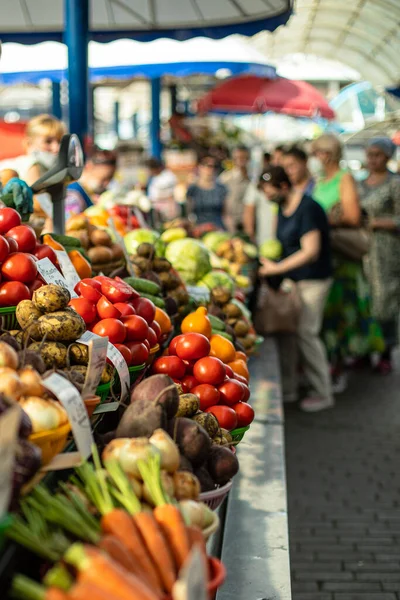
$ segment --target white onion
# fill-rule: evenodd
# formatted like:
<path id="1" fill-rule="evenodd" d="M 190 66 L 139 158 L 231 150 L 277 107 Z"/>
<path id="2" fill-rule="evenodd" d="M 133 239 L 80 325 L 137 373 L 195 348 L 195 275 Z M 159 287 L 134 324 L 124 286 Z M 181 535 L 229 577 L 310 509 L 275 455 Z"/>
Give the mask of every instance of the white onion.
<path id="1" fill-rule="evenodd" d="M 63 407 L 56 401 L 49 399 L 45 399 L 34 396 L 21 398 L 19 403 L 23 409 L 28 415 L 32 423 L 33 433 L 38 433 L 55 429 L 66 423 L 68 420 L 67 414 Z"/>
<path id="2" fill-rule="evenodd" d="M 19 361 L 17 353 L 13 347 L 2 341 L 0 341 L 0 367 L 8 367 L 14 370 L 18 368 Z"/>
<path id="3" fill-rule="evenodd" d="M 30 366 L 26 366 L 18 372 L 18 374 L 23 385 L 23 396 L 33 396 L 42 397 L 45 391 L 45 389 L 42 384 L 40 375 L 34 368 Z"/>
<path id="4" fill-rule="evenodd" d="M 117 460 L 125 473 L 132 475 L 137 479 L 142 480 L 139 469 L 137 465 L 137 461 L 142 458 L 145 462 L 150 457 L 159 453 L 158 449 L 150 443 L 147 438 L 141 437 L 143 438 L 121 438 L 111 441 L 105 448 L 102 456 L 104 461 L 111 460 Z"/>
<path id="5" fill-rule="evenodd" d="M 157 429 L 150 438 L 149 442 L 161 452 L 161 468 L 164 469 L 170 473 L 174 473 L 178 469 L 180 461 L 180 455 L 178 447 L 170 436 L 162 429 Z"/>
<path id="6" fill-rule="evenodd" d="M 2 367 L 0 370 L 0 393 L 3 393 L 12 398 L 18 400 L 22 395 L 24 390 L 23 385 L 17 373 L 14 369 L 7 367 Z"/>

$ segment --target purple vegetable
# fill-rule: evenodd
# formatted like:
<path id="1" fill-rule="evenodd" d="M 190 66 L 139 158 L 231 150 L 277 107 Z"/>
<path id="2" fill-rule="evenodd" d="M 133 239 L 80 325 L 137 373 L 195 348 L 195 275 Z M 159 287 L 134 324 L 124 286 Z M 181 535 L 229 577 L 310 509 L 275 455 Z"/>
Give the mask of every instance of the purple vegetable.
<path id="1" fill-rule="evenodd" d="M 17 442 L 13 475 L 13 491 L 11 505 L 14 506 L 21 489 L 37 472 L 41 466 L 41 450 L 35 445 L 26 440 L 21 439 Z"/>
<path id="2" fill-rule="evenodd" d="M 28 438 L 32 433 L 32 425 L 31 421 L 29 417 L 25 411 L 21 410 L 21 418 L 19 430 L 19 437 L 24 438 Z M 0 392 L 0 416 L 10 408 L 14 403 L 13 401 L 4 394 Z"/>

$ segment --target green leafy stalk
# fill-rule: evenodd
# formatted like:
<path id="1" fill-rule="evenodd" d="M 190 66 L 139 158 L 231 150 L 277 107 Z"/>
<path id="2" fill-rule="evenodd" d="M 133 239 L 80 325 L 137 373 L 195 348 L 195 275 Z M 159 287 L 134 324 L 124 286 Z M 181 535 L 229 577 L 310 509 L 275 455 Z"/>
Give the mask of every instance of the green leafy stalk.
<path id="1" fill-rule="evenodd" d="M 161 463 L 159 454 L 152 455 L 147 460 L 139 459 L 137 463 L 142 479 L 146 485 L 154 505 L 157 506 L 161 506 L 165 504 L 171 504 L 171 500 L 163 488 L 161 477 Z"/>
<path id="2" fill-rule="evenodd" d="M 32 532 L 30 525 L 28 525 L 19 517 L 15 517 L 14 521 L 7 531 L 6 534 L 9 538 L 41 557 L 52 562 L 58 561 L 62 556 L 69 544 L 69 542 L 65 539 L 64 547 L 61 550 L 59 542 L 53 546 L 51 538 L 43 538 Z"/>
<path id="3" fill-rule="evenodd" d="M 101 466 L 97 451 L 94 454 L 96 469 L 90 464 L 86 462 L 76 469 L 76 471 L 83 483 L 85 492 L 88 497 L 100 513 L 100 514 L 105 515 L 113 510 L 114 505 L 107 483 L 107 473 Z M 95 454 L 97 454 L 97 461 Z"/>
<path id="4" fill-rule="evenodd" d="M 17 575 L 12 579 L 11 590 L 11 597 L 20 600 L 45 600 L 46 591 L 44 587 L 36 582 L 22 575 Z"/>
<path id="5" fill-rule="evenodd" d="M 43 580 L 44 584 L 48 587 L 55 587 L 65 591 L 68 591 L 72 586 L 74 582 L 73 578 L 66 568 L 66 567 L 59 563 L 52 568 L 47 572 Z"/>
<path id="6" fill-rule="evenodd" d="M 117 461 L 109 461 L 104 464 L 108 474 L 112 481 L 111 492 L 112 494 L 118 501 L 130 514 L 134 515 L 141 511 L 142 507 L 140 502 L 133 490 L 131 485 L 126 475 L 120 465 Z"/>

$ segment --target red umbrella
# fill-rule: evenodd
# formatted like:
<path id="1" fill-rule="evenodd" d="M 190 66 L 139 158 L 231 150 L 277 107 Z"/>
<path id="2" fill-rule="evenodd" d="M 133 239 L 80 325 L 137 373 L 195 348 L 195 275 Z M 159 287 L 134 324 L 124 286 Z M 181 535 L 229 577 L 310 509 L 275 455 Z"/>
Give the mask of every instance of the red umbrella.
<path id="1" fill-rule="evenodd" d="M 312 117 L 319 116 L 330 120 L 335 118 L 335 113 L 320 92 L 308 83 L 301 81 L 295 81 L 283 78 L 271 80 L 250 75 L 232 78 L 220 84 L 200 99 L 198 103 L 198 112 L 208 112 L 213 111 L 243 113 L 264 113 L 270 111 L 285 114 L 296 117 Z"/>

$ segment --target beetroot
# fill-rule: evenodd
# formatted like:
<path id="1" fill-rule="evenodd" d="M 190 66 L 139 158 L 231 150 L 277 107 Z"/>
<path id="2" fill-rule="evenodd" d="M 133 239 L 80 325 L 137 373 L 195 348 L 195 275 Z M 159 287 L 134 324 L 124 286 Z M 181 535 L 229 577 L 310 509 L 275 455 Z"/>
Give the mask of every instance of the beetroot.
<path id="1" fill-rule="evenodd" d="M 169 376 L 162 374 L 157 374 L 145 379 L 132 391 L 131 398 L 131 405 L 139 401 L 163 406 L 167 419 L 171 419 L 176 415 L 179 404 L 179 396 L 178 391 L 173 381 Z"/>

